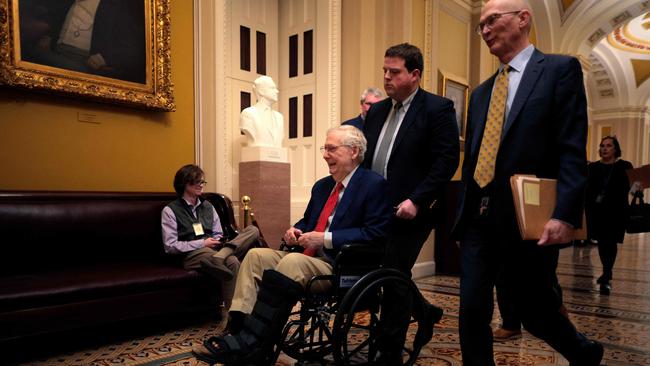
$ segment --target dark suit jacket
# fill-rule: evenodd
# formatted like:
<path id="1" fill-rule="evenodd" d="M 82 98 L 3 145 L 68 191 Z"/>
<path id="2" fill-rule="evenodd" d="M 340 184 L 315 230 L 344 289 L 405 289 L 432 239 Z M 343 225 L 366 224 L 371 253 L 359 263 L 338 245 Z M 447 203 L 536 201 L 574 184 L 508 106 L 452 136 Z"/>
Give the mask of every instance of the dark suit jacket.
<path id="1" fill-rule="evenodd" d="M 547 55 L 535 50 L 524 72 L 507 119 L 504 124 L 502 138 L 497 156 L 489 215 L 498 231 L 513 239 L 520 239 L 515 216 L 513 200 L 509 182 L 510 177 L 515 174 L 532 174 L 542 177 L 558 179 L 557 199 L 553 217 L 571 224 L 575 227 L 580 227 L 583 208 L 584 190 L 586 182 L 586 139 L 587 127 L 586 100 L 580 63 L 573 57 L 557 55 Z M 467 220 L 478 211 L 478 186 L 473 179 L 493 86 L 496 74 L 475 89 L 470 98 L 464 161 L 462 171 L 463 189 L 454 233 L 458 235 Z"/>
<path id="2" fill-rule="evenodd" d="M 325 253 L 333 260 L 342 245 L 348 243 L 370 243 L 383 244 L 387 239 L 392 212 L 391 207 L 387 199 L 387 184 L 383 177 L 360 166 L 350 180 L 338 205 L 329 230 L 332 234 L 333 249 L 325 249 Z M 329 176 L 318 180 L 312 188 L 311 197 L 302 219 L 293 226 L 304 232 L 313 231 L 316 226 L 318 218 L 335 185 L 335 180 Z"/>
<path id="3" fill-rule="evenodd" d="M 356 117 L 345 121 L 340 125 L 351 125 L 358 128 L 358 129 L 363 130 L 364 126 L 364 121 L 360 114 Z"/>
<path id="4" fill-rule="evenodd" d="M 459 158 L 459 134 L 452 101 L 419 89 L 414 97 L 397 134 L 387 166 L 387 177 L 391 205 L 395 206 L 408 198 L 419 206 L 418 216 L 424 216 L 435 201 L 444 191 L 445 186 L 457 169 Z M 392 107 L 392 100 L 388 98 L 372 105 L 366 117 L 364 129 L 368 144 L 364 166 L 371 168 L 373 157 L 383 125 Z"/>
<path id="5" fill-rule="evenodd" d="M 627 176 L 626 171 L 633 168 L 632 164 L 628 161 L 620 159 L 610 166 L 597 161 L 588 164 L 588 178 L 585 197 L 585 211 L 589 238 L 601 240 L 609 244 L 613 242 L 622 243 L 624 239 L 629 210 L 628 193 L 630 189 L 630 183 Z M 602 202 L 597 203 L 597 197 L 603 193 Z"/>

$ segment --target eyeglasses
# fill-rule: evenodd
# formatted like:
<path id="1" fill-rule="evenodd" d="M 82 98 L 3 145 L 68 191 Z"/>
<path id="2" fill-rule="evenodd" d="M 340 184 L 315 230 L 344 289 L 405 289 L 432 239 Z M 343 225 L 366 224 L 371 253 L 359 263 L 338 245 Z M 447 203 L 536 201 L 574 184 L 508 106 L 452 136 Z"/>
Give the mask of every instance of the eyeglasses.
<path id="1" fill-rule="evenodd" d="M 519 10 L 517 11 L 506 12 L 500 13 L 496 13 L 492 14 L 486 18 L 484 22 L 479 23 L 475 28 L 474 30 L 478 35 L 482 35 L 483 29 L 486 27 L 491 30 L 495 22 L 504 15 L 513 14 L 518 14 L 523 10 Z"/>
<path id="2" fill-rule="evenodd" d="M 347 145 L 331 145 L 327 146 L 322 146 L 320 147 L 320 151 L 323 155 L 326 152 L 330 153 L 330 154 L 335 152 L 339 147 L 350 147 Z"/>
<path id="3" fill-rule="evenodd" d="M 204 180 L 199 180 L 201 181 L 196 181 L 192 182 L 192 185 L 198 185 L 205 186 L 208 182 Z"/>

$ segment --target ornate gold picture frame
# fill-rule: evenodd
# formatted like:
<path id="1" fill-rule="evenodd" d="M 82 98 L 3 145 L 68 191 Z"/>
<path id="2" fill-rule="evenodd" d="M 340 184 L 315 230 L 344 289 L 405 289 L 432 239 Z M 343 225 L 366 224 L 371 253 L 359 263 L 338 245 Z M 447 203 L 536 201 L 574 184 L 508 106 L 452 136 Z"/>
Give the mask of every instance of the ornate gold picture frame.
<path id="1" fill-rule="evenodd" d="M 466 82 L 463 82 L 461 78 L 454 76 L 447 72 L 440 71 L 440 90 L 443 96 L 452 100 L 456 112 L 456 116 L 459 132 L 459 137 L 461 141 L 464 141 L 467 115 L 469 88 Z"/>
<path id="2" fill-rule="evenodd" d="M 87 1 L 63 0 L 0 0 L 0 83 L 9 86 L 82 98 L 134 107 L 167 111 L 175 111 L 170 66 L 170 0 L 91 0 Z"/>

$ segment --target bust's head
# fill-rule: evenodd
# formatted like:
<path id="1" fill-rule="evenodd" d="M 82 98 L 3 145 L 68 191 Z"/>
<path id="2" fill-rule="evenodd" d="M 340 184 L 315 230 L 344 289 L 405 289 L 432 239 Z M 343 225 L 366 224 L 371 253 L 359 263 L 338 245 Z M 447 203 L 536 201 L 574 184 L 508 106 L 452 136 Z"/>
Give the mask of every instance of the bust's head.
<path id="1" fill-rule="evenodd" d="M 259 76 L 254 82 L 253 89 L 256 95 L 258 100 L 265 100 L 272 103 L 278 101 L 278 94 L 279 92 L 272 78 L 268 76 Z"/>

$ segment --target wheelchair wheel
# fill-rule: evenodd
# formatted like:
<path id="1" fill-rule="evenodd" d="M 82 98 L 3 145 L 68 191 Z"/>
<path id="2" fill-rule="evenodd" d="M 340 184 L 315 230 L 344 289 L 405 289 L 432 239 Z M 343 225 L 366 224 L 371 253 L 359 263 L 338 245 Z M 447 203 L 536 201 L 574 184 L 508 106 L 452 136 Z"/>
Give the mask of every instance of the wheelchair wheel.
<path id="1" fill-rule="evenodd" d="M 325 300 L 320 301 L 302 302 L 300 311 L 292 317 L 285 327 L 282 336 L 283 340 L 280 347 L 283 352 L 294 359 L 301 361 L 319 361 L 332 352 L 332 336 L 330 328 L 331 319 L 333 315 L 331 305 Z"/>
<path id="2" fill-rule="evenodd" d="M 333 354 L 337 365 L 373 365 L 381 350 L 378 342 L 382 336 L 384 319 L 383 318 L 384 307 L 382 299 L 387 294 L 392 295 L 398 289 L 406 304 L 410 301 L 410 325 L 402 353 L 404 365 L 413 365 L 422 347 L 422 342 L 416 341 L 419 337 L 413 337 L 413 331 L 418 329 L 421 325 L 414 321 L 413 315 L 421 311 L 424 304 L 424 299 L 411 279 L 400 272 L 392 269 L 379 269 L 369 273 L 363 277 L 353 286 L 342 300 L 338 311 L 335 316 L 333 327 Z"/>

